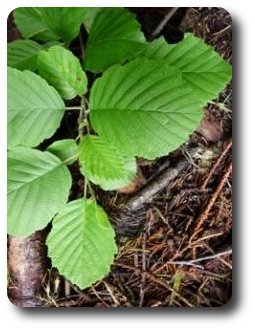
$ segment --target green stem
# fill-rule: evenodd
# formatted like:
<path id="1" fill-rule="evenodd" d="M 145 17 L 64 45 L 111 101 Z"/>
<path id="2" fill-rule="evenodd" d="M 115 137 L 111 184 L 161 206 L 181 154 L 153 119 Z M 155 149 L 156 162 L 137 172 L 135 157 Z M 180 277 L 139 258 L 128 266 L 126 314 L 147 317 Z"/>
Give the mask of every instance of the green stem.
<path id="1" fill-rule="evenodd" d="M 86 177 L 84 175 L 84 187 L 83 198 L 86 199 L 87 195 L 88 181 Z"/>
<path id="2" fill-rule="evenodd" d="M 78 127 L 79 139 L 81 139 L 84 135 L 84 131 L 85 123 L 88 126 L 88 122 L 86 120 L 87 117 L 86 112 L 86 105 L 85 98 L 83 95 L 81 98 L 80 115 L 79 113 L 78 123 Z M 89 132 L 89 128 L 88 128 L 88 132 Z"/>
<path id="3" fill-rule="evenodd" d="M 96 199 L 94 191 L 89 181 L 87 179 L 87 185 L 89 189 L 89 191 L 94 201 L 96 201 Z"/>
<path id="4" fill-rule="evenodd" d="M 79 139 L 81 139 L 84 135 L 84 122 L 86 123 L 87 133 L 89 135 L 91 134 L 90 130 L 88 116 L 89 110 L 87 110 L 88 102 L 84 95 L 81 98 L 81 103 L 79 119 Z M 83 196 L 85 200 L 86 198 L 88 193 L 88 189 L 93 199 L 95 200 L 95 195 L 93 190 L 88 179 L 84 175 L 84 191 Z"/>
<path id="5" fill-rule="evenodd" d="M 83 109 L 84 109 L 83 113 L 85 121 L 86 121 L 87 127 L 87 132 L 89 136 L 90 134 L 90 130 L 88 118 L 87 113 L 87 103 L 88 105 L 86 98 L 83 96 L 81 100 L 81 104 Z"/>
<path id="6" fill-rule="evenodd" d="M 79 154 L 78 153 L 70 157 L 61 163 L 65 164 L 63 165 L 67 165 L 71 162 L 75 162 L 74 161 L 78 160 Z"/>

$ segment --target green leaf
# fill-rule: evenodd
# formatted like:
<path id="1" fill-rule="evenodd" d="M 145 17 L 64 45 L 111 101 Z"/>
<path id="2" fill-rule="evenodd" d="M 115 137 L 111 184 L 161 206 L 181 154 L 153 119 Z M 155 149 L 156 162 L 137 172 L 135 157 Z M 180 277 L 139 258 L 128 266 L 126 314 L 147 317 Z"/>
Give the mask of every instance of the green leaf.
<path id="1" fill-rule="evenodd" d="M 220 56 L 211 46 L 206 45 L 202 39 L 196 37 L 192 34 L 188 33 L 181 42 L 174 44 L 168 44 L 163 37 L 160 38 L 150 43 L 148 43 L 142 55 L 143 55 L 150 59 L 160 60 L 164 60 L 181 71 L 183 79 L 188 83 L 193 90 L 196 97 L 198 99 L 205 105 L 210 100 L 216 98 L 221 90 L 224 88 L 231 78 L 232 72 L 231 65 L 222 58 Z"/>
<path id="2" fill-rule="evenodd" d="M 86 93 L 87 89 L 87 78 L 83 70 L 77 57 L 74 56 L 71 51 L 66 49 L 61 46 L 53 46 L 47 50 L 49 51 L 41 51 L 38 56 L 38 67 L 40 75 L 44 78 L 53 86 L 57 89 L 60 94 L 64 99 L 69 100 L 73 98 L 78 95 L 81 96 Z"/>
<path id="3" fill-rule="evenodd" d="M 66 166 L 56 157 L 50 153 L 23 147 L 16 147 L 8 152 L 8 233 L 15 236 L 27 236 L 31 234 L 35 231 L 43 228 L 49 223 L 56 213 L 60 211 L 67 201 L 71 184 L 71 176 Z"/>
<path id="4" fill-rule="evenodd" d="M 68 165 L 72 164 L 72 163 L 78 159 L 78 147 L 74 139 L 65 139 L 64 140 L 60 140 L 53 143 L 47 148 L 47 152 L 48 151 L 56 156 L 63 162 Z"/>
<path id="5" fill-rule="evenodd" d="M 67 41 L 68 43 L 78 36 L 80 29 L 80 25 L 84 20 L 86 13 L 87 9 L 82 7 L 41 7 L 40 10 L 42 20 L 50 30 L 57 34 L 58 38 Z"/>
<path id="6" fill-rule="evenodd" d="M 46 50 L 51 47 L 54 46 L 58 45 L 59 46 L 65 46 L 65 43 L 63 41 L 55 40 L 54 41 L 50 41 L 46 42 L 42 45 L 43 49 Z"/>
<path id="7" fill-rule="evenodd" d="M 30 146 L 36 146 L 41 143 L 44 139 L 49 138 L 56 130 L 59 126 L 64 113 L 65 106 L 61 98 L 55 89 L 49 85 L 46 81 L 37 75 L 29 71 L 19 71 L 13 68 L 8 68 L 8 85 L 7 89 L 8 97 L 8 148 L 19 145 Z"/>
<path id="8" fill-rule="evenodd" d="M 17 27 L 21 33 L 23 37 L 28 39 L 33 38 L 34 40 L 47 41 L 53 41 L 59 39 L 58 35 L 47 26 L 42 20 L 41 15 L 40 8 L 32 7 L 27 7 L 25 8 L 18 8 L 14 10 L 14 20 Z"/>
<path id="9" fill-rule="evenodd" d="M 163 61 L 159 61 L 142 59 L 138 59 L 123 66 L 116 65 L 107 70 L 96 82 L 93 86 L 90 97 L 91 121 L 94 130 L 108 142 L 115 146 L 123 154 L 131 156 L 140 156 L 149 159 L 164 155 L 180 146 L 196 128 L 202 117 L 202 109 L 201 104 L 194 99 L 192 91 L 181 78 L 181 73 Z"/>
<path id="10" fill-rule="evenodd" d="M 86 14 L 86 8 L 72 7 L 29 7 L 27 8 L 18 8 L 14 10 L 14 19 L 17 26 L 21 33 L 24 38 L 32 38 L 36 40 L 45 41 L 65 40 L 68 43 L 79 35 L 80 26 L 84 19 Z"/>
<path id="11" fill-rule="evenodd" d="M 123 187 L 129 183 L 134 177 L 136 173 L 136 161 L 134 157 L 126 157 L 121 155 L 119 151 L 110 144 L 106 142 L 97 136 L 86 136 L 81 141 L 79 147 L 79 157 L 82 168 L 82 171 L 87 178 L 95 184 L 100 185 L 105 190 L 111 190 Z"/>
<path id="12" fill-rule="evenodd" d="M 90 31 L 92 25 L 94 21 L 98 15 L 104 8 L 100 7 L 87 7 L 86 10 L 86 14 L 84 20 L 84 24 L 88 32 L 89 31 Z"/>
<path id="13" fill-rule="evenodd" d="M 91 200 L 79 199 L 67 204 L 64 210 L 54 218 L 52 229 L 47 239 L 48 255 L 52 261 L 52 265 L 58 269 L 60 273 L 81 289 L 85 289 L 108 274 L 115 255 L 117 251 L 117 248 L 114 239 L 115 234 L 104 210 Z"/>
<path id="14" fill-rule="evenodd" d="M 92 71 L 103 71 L 115 63 L 121 63 L 128 59 L 133 58 L 138 52 L 142 50 L 145 44 L 145 39 L 143 34 L 140 30 L 140 27 L 133 14 L 122 8 L 114 8 L 110 9 L 104 8 L 98 15 L 92 25 L 86 49 L 85 68 Z"/>
<path id="15" fill-rule="evenodd" d="M 43 47 L 34 41 L 30 40 L 17 40 L 12 42 L 8 43 L 7 48 L 7 60 L 8 66 L 16 68 L 20 70 L 22 70 L 29 69 L 27 70 L 35 71 L 37 67 L 37 56 L 40 51 Z"/>

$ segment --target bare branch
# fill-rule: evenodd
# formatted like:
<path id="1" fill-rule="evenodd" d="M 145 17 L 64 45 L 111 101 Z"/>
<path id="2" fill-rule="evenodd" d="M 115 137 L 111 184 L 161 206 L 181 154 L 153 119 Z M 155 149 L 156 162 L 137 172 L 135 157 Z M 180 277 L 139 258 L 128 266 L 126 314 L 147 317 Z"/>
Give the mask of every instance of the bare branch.
<path id="1" fill-rule="evenodd" d="M 127 203 L 124 208 L 130 211 L 135 211 L 141 207 L 146 203 L 150 202 L 152 197 L 162 190 L 168 185 L 170 181 L 174 180 L 189 164 L 186 159 L 187 158 L 183 158 L 173 166 L 168 168 L 164 171 L 152 181 L 147 184 L 132 197 Z M 190 150 L 189 153 L 192 156 L 197 153 L 200 148 L 197 147 Z"/>
<path id="2" fill-rule="evenodd" d="M 143 226 L 145 219 L 145 209 L 146 203 L 149 203 L 153 197 L 159 192 L 168 186 L 169 183 L 180 175 L 183 170 L 189 166 L 190 166 L 190 162 L 183 156 L 178 162 L 174 164 L 170 167 L 166 169 L 160 174 L 155 178 L 149 182 L 133 196 L 129 199 L 125 205 L 119 210 L 113 210 L 111 217 L 113 223 L 116 231 L 118 235 L 131 236 L 135 236 L 139 230 Z M 194 147 L 189 150 L 189 154 L 193 157 L 196 153 L 197 154 L 201 151 L 201 147 Z"/>

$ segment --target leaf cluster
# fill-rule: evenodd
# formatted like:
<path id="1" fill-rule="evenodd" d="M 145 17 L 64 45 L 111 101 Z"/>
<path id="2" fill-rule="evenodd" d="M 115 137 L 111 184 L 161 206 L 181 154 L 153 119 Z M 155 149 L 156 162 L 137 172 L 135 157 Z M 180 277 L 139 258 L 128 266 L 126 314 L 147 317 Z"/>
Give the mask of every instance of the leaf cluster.
<path id="1" fill-rule="evenodd" d="M 173 45 L 167 43 L 162 37 L 152 42 L 147 42 L 134 15 L 124 8 L 19 8 L 14 11 L 14 20 L 23 38 L 8 44 L 8 234 L 18 236 L 26 236 L 45 227 L 53 219 L 51 231 L 47 239 L 48 253 L 54 266 L 66 277 L 81 288 L 85 288 L 107 275 L 117 250 L 113 229 L 106 214 L 93 197 L 85 193 L 84 198 L 68 202 L 72 183 L 69 165 L 78 160 L 86 189 L 89 181 L 105 190 L 117 189 L 128 184 L 136 175 L 136 156 L 151 159 L 165 155 L 179 147 L 197 127 L 203 115 L 202 109 L 208 101 L 216 97 L 231 78 L 231 66 L 200 39 L 191 34 L 186 34 L 181 42 Z M 60 126 L 70 100 L 75 101 L 80 112 L 80 120 L 77 130 L 77 138 L 56 141 L 44 150 L 40 147 L 42 142 L 52 136 Z M 81 24 L 87 30 L 88 38 L 80 57 L 75 56 L 71 46 L 75 39 L 82 39 Z M 92 87 L 88 88 L 88 71 L 96 77 Z"/>

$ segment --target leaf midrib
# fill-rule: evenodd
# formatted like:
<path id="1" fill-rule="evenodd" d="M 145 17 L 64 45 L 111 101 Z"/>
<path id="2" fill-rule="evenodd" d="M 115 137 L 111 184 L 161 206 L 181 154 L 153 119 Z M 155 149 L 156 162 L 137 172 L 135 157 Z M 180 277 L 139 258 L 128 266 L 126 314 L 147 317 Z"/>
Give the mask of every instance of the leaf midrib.
<path id="1" fill-rule="evenodd" d="M 55 165 L 58 165 L 56 166 L 50 170 L 35 178 L 34 178 L 31 180 L 24 183 L 20 186 L 19 187 L 19 188 L 11 190 L 12 191 L 8 191 L 8 195 L 9 195 L 14 192 L 16 192 L 25 186 L 40 179 L 46 175 L 47 175 L 52 172 L 54 171 L 61 166 L 65 166 L 61 163 Z"/>

